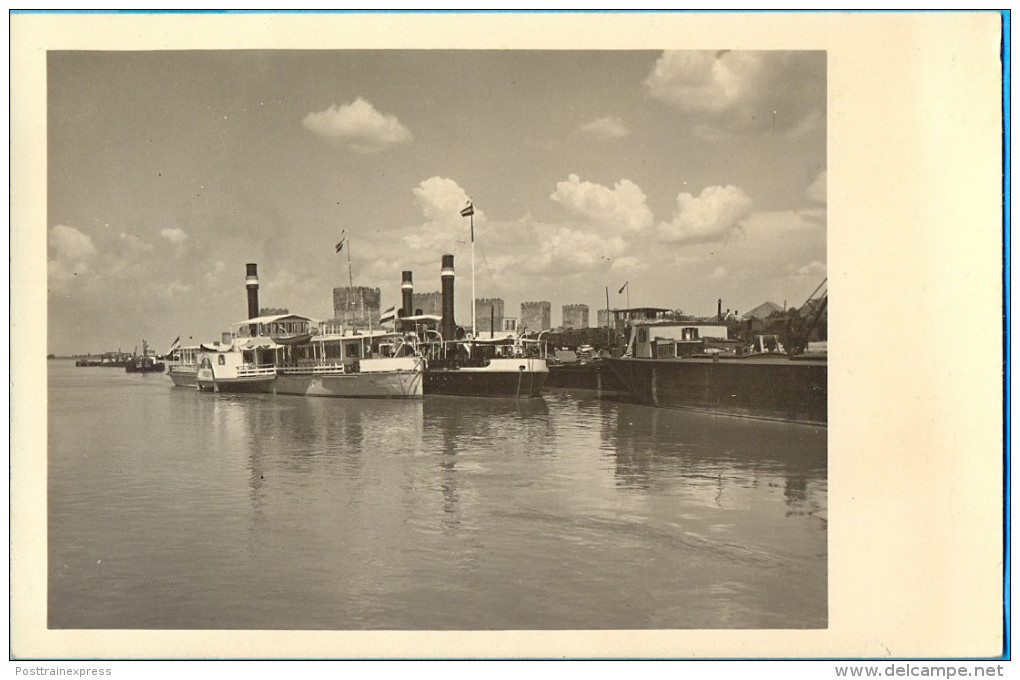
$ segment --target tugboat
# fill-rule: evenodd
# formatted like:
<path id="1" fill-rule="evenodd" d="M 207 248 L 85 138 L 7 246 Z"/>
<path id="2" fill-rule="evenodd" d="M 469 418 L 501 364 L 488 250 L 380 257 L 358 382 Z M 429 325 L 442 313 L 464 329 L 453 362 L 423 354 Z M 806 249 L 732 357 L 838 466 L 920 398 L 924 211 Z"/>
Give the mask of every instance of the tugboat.
<path id="1" fill-rule="evenodd" d="M 550 373 L 541 340 L 505 333 L 498 335 L 492 330 L 488 338 L 480 337 L 475 328 L 470 335 L 457 327 L 454 318 L 454 255 L 443 255 L 441 272 L 442 288 L 442 313 L 440 330 L 431 332 L 425 345 L 426 364 L 424 387 L 425 395 L 443 395 L 477 397 L 497 397 L 521 399 L 539 396 Z M 404 312 L 410 308 L 410 291 L 406 292 Z M 405 316 L 404 322 L 414 322 L 420 318 Z"/>
<path id="2" fill-rule="evenodd" d="M 125 364 L 125 371 L 128 373 L 163 373 L 165 369 L 165 364 L 160 360 L 161 358 L 149 353 L 148 347 L 146 342 L 143 338 L 142 345 L 142 354 L 139 356 L 132 356 Z"/>

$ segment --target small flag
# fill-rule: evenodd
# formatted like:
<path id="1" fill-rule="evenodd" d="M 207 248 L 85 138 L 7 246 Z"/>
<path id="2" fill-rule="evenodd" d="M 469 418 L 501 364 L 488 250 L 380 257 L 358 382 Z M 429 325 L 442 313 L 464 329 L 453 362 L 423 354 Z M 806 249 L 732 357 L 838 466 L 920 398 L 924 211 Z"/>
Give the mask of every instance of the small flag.
<path id="1" fill-rule="evenodd" d="M 469 201 L 467 207 L 463 209 L 460 213 L 462 217 L 466 217 L 470 216 L 474 214 L 473 204 Z"/>
<path id="2" fill-rule="evenodd" d="M 392 306 L 385 311 L 384 311 L 380 317 L 380 323 L 386 323 L 394 321 L 396 317 L 396 306 Z"/>
<path id="3" fill-rule="evenodd" d="M 340 253 L 342 250 L 344 246 L 346 239 L 344 239 L 339 242 L 336 245 L 335 250 L 336 248 L 336 253 Z"/>
<path id="4" fill-rule="evenodd" d="M 629 284 L 629 281 L 628 281 L 619 289 L 618 294 L 622 294 Z"/>

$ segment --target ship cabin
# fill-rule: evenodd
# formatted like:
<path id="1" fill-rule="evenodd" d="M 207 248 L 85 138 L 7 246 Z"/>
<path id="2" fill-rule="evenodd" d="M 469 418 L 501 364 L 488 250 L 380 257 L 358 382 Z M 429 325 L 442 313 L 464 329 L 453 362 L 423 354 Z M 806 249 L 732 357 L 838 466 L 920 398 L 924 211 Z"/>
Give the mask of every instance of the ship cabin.
<path id="1" fill-rule="evenodd" d="M 166 357 L 168 363 L 171 367 L 182 366 L 193 366 L 197 365 L 202 349 L 198 344 L 193 346 L 179 346 L 170 351 Z"/>
<path id="2" fill-rule="evenodd" d="M 229 333 L 225 333 L 221 342 L 214 345 L 204 345 L 200 366 L 216 363 L 216 375 L 231 378 L 241 378 L 271 374 L 284 359 L 287 345 L 309 340 L 313 331 L 314 322 L 307 317 L 291 314 L 280 314 L 252 318 L 233 324 Z"/>
<path id="3" fill-rule="evenodd" d="M 234 338 L 255 337 L 266 337 L 275 339 L 290 340 L 311 334 L 314 324 L 310 318 L 292 314 L 281 314 L 253 318 L 234 324 L 232 334 Z"/>
<path id="4" fill-rule="evenodd" d="M 668 319 L 674 312 L 668 309 L 649 307 L 641 307 L 639 308 L 616 309 L 610 310 L 611 320 L 611 329 L 619 331 L 623 331 L 628 327 L 644 323 L 652 323 L 662 321 Z"/>
<path id="5" fill-rule="evenodd" d="M 428 359 L 439 362 L 449 362 L 458 366 L 485 366 L 498 359 L 546 358 L 545 343 L 540 337 L 532 338 L 505 331 L 483 332 L 476 337 L 471 337 L 470 333 L 466 333 L 454 341 L 438 341 L 425 344 Z"/>
<path id="6" fill-rule="evenodd" d="M 636 358 L 669 358 L 685 356 L 736 352 L 736 341 L 729 340 L 727 324 L 718 322 L 696 321 L 692 322 L 673 322 L 639 323 L 633 326 L 628 347 L 628 354 Z"/>
<path id="7" fill-rule="evenodd" d="M 357 371 L 362 360 L 413 356 L 417 354 L 416 340 L 403 334 L 382 330 L 372 331 L 356 330 L 329 323 L 311 327 L 311 337 L 299 337 L 293 341 L 281 340 L 284 350 L 281 359 L 281 365 L 290 368 L 309 368 L 339 370 L 347 372 Z"/>

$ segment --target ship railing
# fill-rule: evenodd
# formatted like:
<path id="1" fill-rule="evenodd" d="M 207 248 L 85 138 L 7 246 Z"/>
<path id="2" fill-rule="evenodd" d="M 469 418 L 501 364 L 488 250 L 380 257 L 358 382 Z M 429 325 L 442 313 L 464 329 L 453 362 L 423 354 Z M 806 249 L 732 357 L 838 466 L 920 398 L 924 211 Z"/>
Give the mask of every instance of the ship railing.
<path id="1" fill-rule="evenodd" d="M 264 365 L 258 366 L 246 364 L 237 368 L 237 377 L 241 378 L 252 377 L 266 377 L 275 376 L 277 371 L 277 367 L 273 365 Z"/>
<path id="2" fill-rule="evenodd" d="M 346 364 L 340 361 L 321 362 L 309 361 L 300 361 L 295 363 L 291 362 L 282 364 L 277 367 L 278 371 L 290 374 L 313 375 L 333 373 L 342 373 L 351 371 Z M 349 365 L 354 362 L 348 362 Z"/>

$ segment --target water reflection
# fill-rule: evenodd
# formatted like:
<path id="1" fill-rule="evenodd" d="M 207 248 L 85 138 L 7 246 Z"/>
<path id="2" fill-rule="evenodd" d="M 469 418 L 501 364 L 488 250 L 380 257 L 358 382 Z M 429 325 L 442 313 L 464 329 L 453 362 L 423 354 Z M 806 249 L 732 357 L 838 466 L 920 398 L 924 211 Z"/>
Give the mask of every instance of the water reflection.
<path id="1" fill-rule="evenodd" d="M 719 478 L 739 479 L 743 484 L 758 484 L 763 477 L 783 476 L 790 502 L 803 501 L 808 479 L 825 478 L 827 466 L 827 428 L 704 414 L 621 403 L 603 408 L 615 412 L 615 419 L 604 418 L 602 432 L 604 447 L 615 452 L 617 478 L 621 484 L 647 488 L 678 473 Z"/>
<path id="2" fill-rule="evenodd" d="M 451 531 L 461 528 L 460 508 L 462 497 L 458 460 L 462 469 L 478 465 L 477 461 L 467 462 L 465 458 L 478 458 L 474 454 L 496 447 L 504 455 L 511 456 L 529 451 L 541 451 L 553 435 L 548 404 L 541 398 L 523 400 L 490 398 L 485 399 L 446 396 L 425 399 L 423 405 L 424 438 L 421 442 L 423 452 L 439 454 L 439 488 L 442 498 L 442 527 Z"/>
<path id="3" fill-rule="evenodd" d="M 315 399 L 266 395 L 212 395 L 98 374 L 86 380 L 72 367 L 50 391 L 49 509 L 50 621 L 55 628 L 489 629 L 815 627 L 826 624 L 826 430 L 664 410 L 561 393 L 524 401 L 447 397 L 410 401 Z"/>

